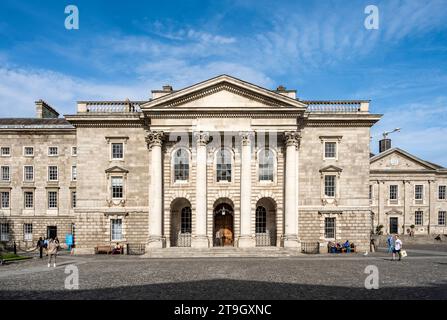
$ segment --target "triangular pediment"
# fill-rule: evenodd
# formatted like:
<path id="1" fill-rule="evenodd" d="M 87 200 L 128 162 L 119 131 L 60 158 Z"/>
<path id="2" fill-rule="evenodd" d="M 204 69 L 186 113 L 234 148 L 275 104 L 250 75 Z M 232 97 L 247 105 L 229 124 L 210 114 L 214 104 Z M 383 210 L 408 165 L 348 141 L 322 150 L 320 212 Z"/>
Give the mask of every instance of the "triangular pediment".
<path id="1" fill-rule="evenodd" d="M 329 165 L 329 166 L 324 167 L 320 169 L 320 172 L 342 172 L 342 169 L 338 167 L 333 165 Z"/>
<path id="2" fill-rule="evenodd" d="M 179 109 L 186 110 L 204 110 L 208 109 L 212 110 L 251 109 L 267 108 L 292 109 L 298 111 L 304 111 L 308 106 L 297 100 L 270 90 L 255 85 L 226 75 L 224 75 L 208 80 L 150 101 L 141 106 L 143 111 L 147 111 L 163 109 L 168 109 L 175 110 Z"/>
<path id="3" fill-rule="evenodd" d="M 405 170 L 418 171 L 435 170 L 443 168 L 439 166 L 423 160 L 405 151 L 398 148 L 393 148 L 379 154 L 375 156 L 370 159 L 370 166 L 371 170 Z"/>
<path id="4" fill-rule="evenodd" d="M 119 173 L 123 174 L 124 173 L 128 173 L 129 171 L 123 168 L 118 166 L 114 166 L 114 167 L 109 168 L 104 171 L 109 174 Z"/>

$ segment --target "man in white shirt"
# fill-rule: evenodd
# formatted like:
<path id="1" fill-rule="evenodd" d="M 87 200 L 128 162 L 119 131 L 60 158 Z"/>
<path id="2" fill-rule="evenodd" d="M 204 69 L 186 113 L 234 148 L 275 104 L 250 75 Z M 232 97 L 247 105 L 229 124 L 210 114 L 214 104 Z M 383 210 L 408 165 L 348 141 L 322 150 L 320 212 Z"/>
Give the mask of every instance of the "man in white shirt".
<path id="1" fill-rule="evenodd" d="M 394 262 L 396 253 L 398 254 L 399 260 L 398 258 L 399 262 L 401 260 L 401 256 L 402 242 L 399 238 L 398 235 L 395 235 L 394 248 L 393 253 L 393 257 L 392 259 Z"/>

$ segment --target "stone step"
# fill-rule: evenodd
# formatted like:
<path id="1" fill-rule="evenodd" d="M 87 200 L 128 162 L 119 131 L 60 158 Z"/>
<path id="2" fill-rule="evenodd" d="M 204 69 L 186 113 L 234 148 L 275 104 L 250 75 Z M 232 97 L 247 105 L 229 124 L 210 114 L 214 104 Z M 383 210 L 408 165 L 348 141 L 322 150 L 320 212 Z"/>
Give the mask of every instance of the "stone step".
<path id="1" fill-rule="evenodd" d="M 299 250 L 287 249 L 273 247 L 269 248 L 264 248 L 176 248 L 154 249 L 151 250 L 141 257 L 144 258 L 190 258 L 194 257 L 198 258 L 213 257 L 219 258 L 232 257 L 281 257 L 298 256 L 303 255 Z"/>

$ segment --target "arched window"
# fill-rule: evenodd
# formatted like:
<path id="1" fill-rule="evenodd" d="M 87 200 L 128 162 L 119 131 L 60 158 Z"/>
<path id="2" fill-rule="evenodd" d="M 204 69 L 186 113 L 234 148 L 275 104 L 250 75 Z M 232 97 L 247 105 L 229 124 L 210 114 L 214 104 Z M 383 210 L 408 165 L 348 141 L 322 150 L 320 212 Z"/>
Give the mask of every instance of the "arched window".
<path id="1" fill-rule="evenodd" d="M 270 150 L 269 149 L 265 149 L 260 151 L 259 156 L 259 181 L 274 181 L 274 165 L 275 157 L 274 153 Z"/>
<path id="2" fill-rule="evenodd" d="M 191 209 L 190 207 L 186 207 L 182 209 L 181 214 L 181 233 L 191 233 L 192 229 L 192 220 Z"/>
<path id="3" fill-rule="evenodd" d="M 263 206 L 259 206 L 256 210 L 256 233 L 266 233 L 267 225 L 267 214 L 266 210 Z"/>
<path id="4" fill-rule="evenodd" d="M 189 153 L 184 149 L 179 149 L 175 152 L 174 159 L 174 181 L 187 181 L 189 178 Z"/>
<path id="5" fill-rule="evenodd" d="M 217 154 L 216 162 L 216 166 L 217 182 L 222 181 L 226 181 L 231 182 L 232 166 L 232 161 L 231 152 L 227 150 L 223 149 L 221 149 Z"/>

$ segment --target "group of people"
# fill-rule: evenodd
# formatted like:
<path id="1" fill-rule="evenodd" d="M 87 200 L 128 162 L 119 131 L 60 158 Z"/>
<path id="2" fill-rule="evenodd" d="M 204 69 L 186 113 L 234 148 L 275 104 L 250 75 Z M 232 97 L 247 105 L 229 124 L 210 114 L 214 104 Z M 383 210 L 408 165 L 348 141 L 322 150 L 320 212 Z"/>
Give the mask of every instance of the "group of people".
<path id="1" fill-rule="evenodd" d="M 334 253 L 346 251 L 346 253 L 350 253 L 351 251 L 351 244 L 348 239 L 346 242 L 342 244 L 341 243 L 329 242 L 329 251 L 330 253 Z"/>
<path id="2" fill-rule="evenodd" d="M 56 267 L 56 258 L 58 250 L 60 247 L 60 243 L 57 237 L 53 238 L 48 238 L 42 239 L 44 238 L 40 237 L 37 243 L 37 247 L 39 250 L 39 255 L 41 260 L 43 257 L 43 250 L 47 251 L 46 252 L 46 256 L 48 256 L 48 267 L 50 267 L 53 260 L 53 267 Z"/>
<path id="3" fill-rule="evenodd" d="M 387 251 L 388 253 L 392 253 L 392 260 L 394 261 L 396 257 L 396 255 L 398 256 L 398 260 L 400 261 L 402 257 L 402 246 L 403 244 L 398 235 L 389 235 L 387 239 Z"/>

